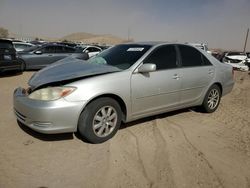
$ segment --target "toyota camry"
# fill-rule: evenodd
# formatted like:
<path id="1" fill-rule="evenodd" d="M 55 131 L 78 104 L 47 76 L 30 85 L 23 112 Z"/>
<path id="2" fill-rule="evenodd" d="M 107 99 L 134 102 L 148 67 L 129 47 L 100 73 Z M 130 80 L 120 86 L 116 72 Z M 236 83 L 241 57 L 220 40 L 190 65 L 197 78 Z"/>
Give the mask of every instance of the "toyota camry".
<path id="1" fill-rule="evenodd" d="M 82 137 L 93 143 L 100 143 L 109 139 L 115 135 L 121 124 L 145 117 L 179 109 L 190 107 L 199 107 L 205 112 L 209 113 L 213 112 L 218 108 L 221 97 L 227 94 L 232 90 L 234 83 L 232 66 L 222 63 L 203 50 L 184 44 L 153 42 L 147 42 L 143 43 L 130 43 L 117 45 L 104 51 L 96 56 L 91 58 L 87 61 L 77 59 L 69 58 L 51 65 L 34 74 L 29 81 L 29 88 L 17 88 L 14 92 L 14 110 L 18 121 L 36 131 L 43 133 L 49 134 L 69 132 L 74 132 L 78 131 Z"/>

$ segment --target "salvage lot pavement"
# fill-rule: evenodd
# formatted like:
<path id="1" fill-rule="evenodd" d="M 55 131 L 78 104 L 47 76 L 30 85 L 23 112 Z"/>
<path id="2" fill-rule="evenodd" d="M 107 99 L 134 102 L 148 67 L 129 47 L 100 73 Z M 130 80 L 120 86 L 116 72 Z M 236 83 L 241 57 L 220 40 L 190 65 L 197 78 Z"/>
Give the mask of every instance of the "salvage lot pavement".
<path id="1" fill-rule="evenodd" d="M 20 75 L 8 76 L 0 78 L 1 93 L 0 104 L 0 188 L 17 187 L 106 187 L 143 187 L 215 187 L 250 187 L 250 75 L 245 72 L 235 72 L 236 83 L 232 93 L 222 98 L 221 104 L 214 114 L 204 114 L 188 109 L 160 115 L 123 125 L 114 138 L 102 144 L 94 145 L 82 141 L 77 134 L 47 135 L 38 134 L 23 126 L 17 124 L 12 108 L 12 92 L 18 86 L 27 87 L 26 83 L 33 72 L 27 72 Z"/>

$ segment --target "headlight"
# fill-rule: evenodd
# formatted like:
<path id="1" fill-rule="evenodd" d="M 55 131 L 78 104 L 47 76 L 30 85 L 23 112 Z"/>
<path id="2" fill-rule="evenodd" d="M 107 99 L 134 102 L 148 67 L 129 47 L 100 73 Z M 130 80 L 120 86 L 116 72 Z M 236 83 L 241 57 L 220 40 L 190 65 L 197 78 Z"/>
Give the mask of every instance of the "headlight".
<path id="1" fill-rule="evenodd" d="M 43 100 L 45 101 L 56 100 L 58 99 L 66 96 L 73 92 L 76 88 L 74 87 L 47 87 L 49 88 L 45 88 L 37 90 L 32 93 L 28 96 L 30 99 Z"/>

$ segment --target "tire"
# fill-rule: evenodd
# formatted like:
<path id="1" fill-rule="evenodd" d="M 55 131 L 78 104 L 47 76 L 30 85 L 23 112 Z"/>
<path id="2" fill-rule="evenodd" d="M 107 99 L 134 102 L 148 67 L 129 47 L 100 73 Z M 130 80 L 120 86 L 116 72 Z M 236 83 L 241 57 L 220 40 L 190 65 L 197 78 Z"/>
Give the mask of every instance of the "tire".
<path id="1" fill-rule="evenodd" d="M 207 113 L 211 113 L 215 111 L 218 107 L 221 99 L 221 90 L 218 85 L 212 85 L 209 89 L 206 94 L 203 102 L 201 108 L 202 106 L 202 110 Z"/>
<path id="2" fill-rule="evenodd" d="M 23 62 L 22 61 L 21 70 L 22 72 L 26 70 L 26 64 Z"/>
<path id="3" fill-rule="evenodd" d="M 119 128 L 121 123 L 122 112 L 120 106 L 117 101 L 111 98 L 105 97 L 101 98 L 99 98 L 93 101 L 85 107 L 85 108 L 82 112 L 79 118 L 78 125 L 78 130 L 81 136 L 88 141 L 92 143 L 101 143 L 106 141 L 113 137 L 115 135 Z"/>
<path id="4" fill-rule="evenodd" d="M 26 69 L 26 63 L 22 60 L 21 59 L 19 60 L 21 64 L 21 72 L 25 71 Z"/>

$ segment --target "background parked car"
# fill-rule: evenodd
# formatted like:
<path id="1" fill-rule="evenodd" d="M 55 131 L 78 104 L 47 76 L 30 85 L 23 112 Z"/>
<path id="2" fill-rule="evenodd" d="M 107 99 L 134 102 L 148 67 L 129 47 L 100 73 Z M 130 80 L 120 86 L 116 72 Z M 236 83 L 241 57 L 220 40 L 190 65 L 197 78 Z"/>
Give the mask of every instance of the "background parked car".
<path id="1" fill-rule="evenodd" d="M 48 65 L 53 63 L 66 57 L 70 56 L 81 59 L 85 60 L 89 58 L 87 54 L 76 48 L 73 48 L 68 46 L 52 43 L 54 44 L 47 44 L 40 46 L 35 46 L 18 53 L 19 59 L 23 62 L 25 66 L 25 70 L 31 70 L 40 69 L 47 66 Z"/>
<path id="2" fill-rule="evenodd" d="M 13 42 L 14 47 L 18 53 L 19 52 L 22 51 L 33 46 L 36 46 L 34 44 L 23 42 Z"/>
<path id="3" fill-rule="evenodd" d="M 102 48 L 100 47 L 94 46 L 90 46 L 86 45 L 88 46 L 82 45 L 81 44 L 78 48 L 82 49 L 82 52 L 87 53 L 89 56 L 89 58 L 94 56 L 101 52 L 102 50 Z"/>
<path id="4" fill-rule="evenodd" d="M 248 52 L 246 53 L 247 57 L 247 64 L 249 68 L 250 71 L 250 52 Z"/>
<path id="5" fill-rule="evenodd" d="M 22 71 L 24 68 L 24 64 L 19 61 L 18 61 L 15 48 L 14 47 L 12 41 L 8 40 L 7 40 L 0 39 L 0 73 L 7 71 L 13 70 L 18 71 Z"/>
<path id="6" fill-rule="evenodd" d="M 247 71 L 249 70 L 249 67 L 247 65 L 247 57 L 246 53 L 240 52 L 228 52 L 227 54 L 226 52 L 224 59 L 223 57 L 223 62 L 226 63 L 227 63 L 233 66 L 234 68 L 234 69 L 238 70 Z"/>
<path id="7" fill-rule="evenodd" d="M 211 51 L 208 50 L 208 45 L 204 43 L 187 43 L 190 45 L 194 46 L 203 50 L 211 54 Z"/>
<path id="8" fill-rule="evenodd" d="M 40 46 L 48 43 L 47 41 L 39 40 L 33 40 L 35 41 L 30 41 L 29 43 Z"/>

